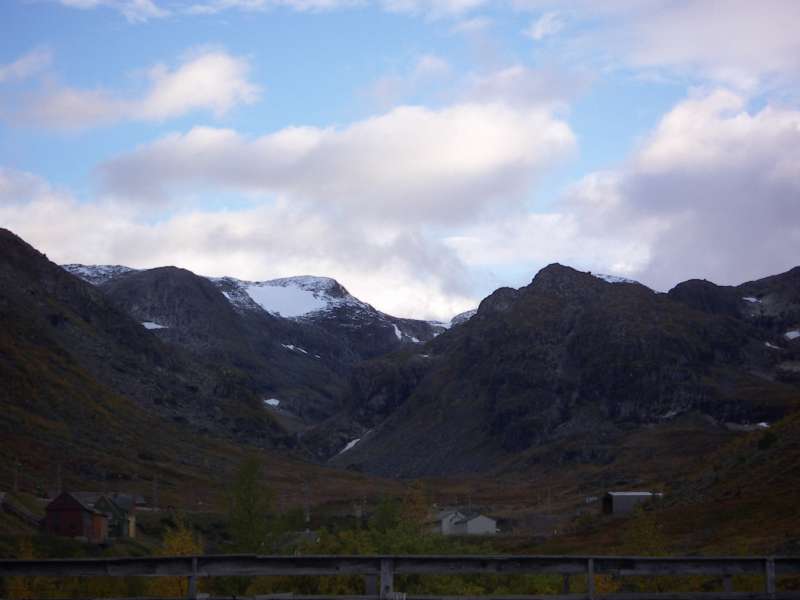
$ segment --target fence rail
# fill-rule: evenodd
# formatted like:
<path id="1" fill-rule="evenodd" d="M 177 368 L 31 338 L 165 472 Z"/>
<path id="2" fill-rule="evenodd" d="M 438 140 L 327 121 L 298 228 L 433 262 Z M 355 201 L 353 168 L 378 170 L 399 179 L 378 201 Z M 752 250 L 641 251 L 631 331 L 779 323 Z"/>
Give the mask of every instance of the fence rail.
<path id="1" fill-rule="evenodd" d="M 800 593 L 776 593 L 776 579 L 781 575 L 800 575 L 800 557 L 614 557 L 592 556 L 292 556 L 204 555 L 179 557 L 28 560 L 0 560 L 0 577 L 20 576 L 67 577 L 147 577 L 180 576 L 189 579 L 189 598 L 197 598 L 197 582 L 199 577 L 233 576 L 318 576 L 359 575 L 365 577 L 367 596 L 333 596 L 337 600 L 369 599 L 404 600 L 406 595 L 394 591 L 394 575 L 428 574 L 449 575 L 474 574 L 559 574 L 565 579 L 564 594 L 545 596 L 487 596 L 493 600 L 531 600 L 535 598 L 604 600 L 658 598 L 677 600 L 698 598 L 767 600 L 782 598 L 800 598 Z M 721 593 L 658 593 L 598 594 L 595 587 L 595 575 L 638 576 L 676 576 L 699 575 L 715 576 L 723 579 L 725 591 Z M 737 575 L 755 575 L 763 578 L 763 593 L 733 592 L 733 578 Z M 569 580 L 573 575 L 585 578 L 587 591 L 581 594 L 568 594 Z M 264 597 L 276 599 L 308 600 L 325 598 L 287 594 Z M 414 600 L 468 600 L 464 597 L 417 596 Z"/>

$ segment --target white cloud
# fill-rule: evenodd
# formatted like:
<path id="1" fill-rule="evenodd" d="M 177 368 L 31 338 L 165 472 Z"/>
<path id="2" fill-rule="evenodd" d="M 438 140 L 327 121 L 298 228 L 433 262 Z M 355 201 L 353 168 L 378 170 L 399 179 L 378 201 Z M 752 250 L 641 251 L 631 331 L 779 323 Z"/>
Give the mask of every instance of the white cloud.
<path id="1" fill-rule="evenodd" d="M 378 221 L 449 223 L 471 218 L 476 214 L 515 205 L 538 173 L 574 149 L 574 136 L 566 123 L 554 117 L 549 110 L 537 107 L 515 108 L 501 103 L 456 105 L 437 110 L 405 105 L 382 115 L 339 128 L 292 127 L 257 138 L 247 138 L 231 130 L 197 127 L 184 134 L 174 134 L 103 164 L 100 173 L 107 189 L 116 195 L 141 200 L 163 200 L 171 191 L 189 186 L 218 186 L 235 190 L 268 194 L 282 194 Z"/>
<path id="2" fill-rule="evenodd" d="M 180 13 L 200 15 L 211 15 L 230 10 L 250 12 L 259 12 L 282 8 L 304 12 L 318 12 L 368 6 L 373 3 L 379 5 L 388 12 L 418 15 L 430 18 L 457 17 L 465 14 L 481 6 L 489 4 L 488 0 L 193 0 L 55 0 L 65 6 L 81 9 L 89 9 L 105 7 L 117 10 L 131 23 L 139 23 Z"/>
<path id="3" fill-rule="evenodd" d="M 0 83 L 25 79 L 40 72 L 48 67 L 52 60 L 52 54 L 50 50 L 46 48 L 37 48 L 27 53 L 11 63 L 0 66 Z"/>
<path id="4" fill-rule="evenodd" d="M 747 87 L 756 78 L 790 73 L 796 78 L 800 73 L 800 38 L 797 34 L 797 25 L 800 21 L 800 4 L 791 0 L 763 0 L 756 2 L 745 0 L 711 0 L 697 3 L 665 3 L 652 13 L 644 13 L 636 17 L 636 38 L 630 50 L 630 58 L 637 66 L 662 66 L 698 70 L 710 77 Z"/>
<path id="5" fill-rule="evenodd" d="M 544 112 L 533 118 L 527 111 L 502 105 L 460 105 L 437 111 L 408 106 L 342 129 L 294 128 L 250 140 L 230 130 L 200 128 L 167 137 L 104 166 L 112 191 L 141 198 L 200 184 L 256 193 L 249 208 L 220 213 L 191 209 L 154 224 L 151 205 L 124 201 L 80 203 L 29 175 L 0 171 L 0 220 L 60 261 L 120 262 L 142 267 L 176 263 L 201 273 L 260 278 L 305 273 L 336 276 L 356 294 L 390 312 L 405 315 L 446 317 L 474 303 L 473 285 L 488 272 L 524 271 L 527 279 L 542 265 L 556 261 L 591 270 L 630 276 L 661 290 L 690 277 L 703 277 L 728 285 L 795 267 L 800 246 L 800 111 L 771 105 L 751 111 L 744 97 L 726 90 L 694 94 L 670 110 L 626 162 L 614 171 L 591 173 L 569 188 L 550 214 L 528 214 L 524 203 L 511 201 L 516 190 L 528 188 L 530 172 L 545 167 L 547 154 L 560 155 L 573 145 L 567 127 Z M 555 134 L 541 136 L 550 126 Z"/>
<path id="6" fill-rule="evenodd" d="M 516 64 L 482 74 L 474 74 L 467 80 L 465 96 L 481 102 L 502 102 L 515 106 L 552 106 L 565 107 L 588 82 L 588 77 L 551 68 L 542 68 L 534 69 L 521 64 Z"/>
<path id="7" fill-rule="evenodd" d="M 460 16 L 482 6 L 488 4 L 488 0 L 381 0 L 381 3 L 385 10 L 392 12 L 426 16 L 430 18 L 436 18 Z"/>
<path id="8" fill-rule="evenodd" d="M 800 74 L 800 38 L 797 34 L 797 25 L 800 21 L 800 4 L 794 0 L 705 0 L 701 2 L 678 2 L 670 0 L 617 0 L 613 2 L 596 2 L 592 0 L 514 0 L 517 9 L 538 11 L 547 10 L 569 11 L 572 18 L 585 21 L 590 27 L 566 40 L 569 54 L 582 53 L 585 61 L 596 62 L 598 56 L 605 56 L 638 69 L 665 69 L 671 73 L 692 78 L 709 79 L 744 90 L 750 90 L 764 84 L 781 85 L 789 81 L 796 83 Z"/>
<path id="9" fill-rule="evenodd" d="M 259 89 L 248 80 L 249 65 L 246 59 L 235 57 L 223 51 L 209 50 L 185 58 L 177 68 L 171 70 L 163 64 L 152 67 L 147 73 L 148 89 L 137 98 L 128 98 L 104 89 L 82 89 L 56 86 L 35 97 L 15 116 L 38 125 L 65 128 L 81 128 L 111 123 L 124 120 L 161 121 L 197 110 L 208 110 L 219 116 L 239 104 L 253 103 L 259 96 Z"/>
<path id="10" fill-rule="evenodd" d="M 560 32 L 565 25 L 563 17 L 560 13 L 552 11 L 543 14 L 535 21 L 534 21 L 524 33 L 535 41 L 540 41 L 546 37 L 554 35 Z"/>
<path id="11" fill-rule="evenodd" d="M 733 283 L 796 266 L 800 248 L 800 111 L 768 105 L 757 112 L 748 112 L 744 99 L 724 90 L 683 102 L 666 116 L 633 162 L 621 185 L 625 214 L 634 219 L 658 218 L 666 228 L 653 242 L 653 259 L 643 272 L 653 281 L 666 281 L 686 272 L 715 279 L 723 283 Z"/>
<path id="12" fill-rule="evenodd" d="M 467 292 L 468 275 L 463 265 L 443 244 L 409 227 L 364 227 L 360 222 L 289 202 L 261 203 L 245 210 L 218 212 L 190 211 L 156 222 L 133 205 L 106 201 L 81 202 L 30 174 L 0 168 L 0 222 L 57 262 L 112 263 L 144 268 L 175 264 L 205 275 L 230 275 L 248 279 L 261 279 L 301 274 L 315 274 L 335 277 L 355 295 L 394 315 L 444 319 L 473 306 L 476 299 Z"/>
<path id="13" fill-rule="evenodd" d="M 268 10 L 282 7 L 304 12 L 324 11 L 359 6 L 365 4 L 365 0 L 208 0 L 201 2 L 197 2 L 189 6 L 186 11 L 191 14 L 216 14 L 228 10 L 237 10 L 254 12 Z"/>
<path id="14" fill-rule="evenodd" d="M 733 284 L 787 270 L 797 264 L 800 246 L 800 111 L 768 105 L 755 113 L 748 110 L 745 98 L 729 91 L 720 90 L 691 97 L 673 108 L 620 170 L 589 174 L 569 189 L 553 214 L 520 215 L 466 228 L 446 241 L 466 264 L 495 268 L 517 264 L 542 265 L 555 260 L 591 270 L 632 276 L 658 289 L 667 289 L 683 279 L 702 277 L 724 284 Z"/>
<path id="15" fill-rule="evenodd" d="M 91 9 L 101 7 L 105 7 L 113 9 L 121 13 L 129 23 L 142 23 L 154 18 L 162 18 L 169 15 L 170 11 L 160 6 L 153 0 L 58 0 L 62 5 L 74 8 L 83 9 Z"/>
<path id="16" fill-rule="evenodd" d="M 443 233 L 483 218 L 496 219 L 521 206 L 536 174 L 573 149 L 574 139 L 568 126 L 544 108 L 516 108 L 498 103 L 456 105 L 438 110 L 408 106 L 340 128 L 295 127 L 251 139 L 229 129 L 199 128 L 166 137 L 103 165 L 99 171 L 110 193 L 92 202 L 80 202 L 25 174 L 0 178 L 0 221 L 60 261 L 109 262 L 143 266 L 177 264 L 205 274 L 260 278 L 309 273 L 337 277 L 354 293 L 386 311 L 405 316 L 447 318 L 476 304 L 476 276 L 442 239 Z M 199 195 L 211 195 L 225 189 L 250 198 L 245 208 L 213 211 L 197 209 L 191 200 Z M 176 201 L 167 213 L 152 203 L 167 197 Z"/>

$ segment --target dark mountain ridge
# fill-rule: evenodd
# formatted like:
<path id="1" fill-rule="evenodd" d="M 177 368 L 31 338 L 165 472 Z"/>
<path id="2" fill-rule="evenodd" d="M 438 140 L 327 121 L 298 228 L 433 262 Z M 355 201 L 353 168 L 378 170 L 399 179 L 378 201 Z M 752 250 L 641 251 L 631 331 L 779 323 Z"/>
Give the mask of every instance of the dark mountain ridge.
<path id="1" fill-rule="evenodd" d="M 444 329 L 425 321 L 392 317 L 353 297 L 342 285 L 330 278 L 304 276 L 261 282 L 248 282 L 228 277 L 209 279 L 175 267 L 138 270 L 120 266 L 88 266 L 64 265 L 69 271 L 96 285 L 117 306 L 152 330 L 162 340 L 213 363 L 234 371 L 251 391 L 263 399 L 280 402 L 276 415 L 297 417 L 306 423 L 316 423 L 336 413 L 350 372 L 354 365 L 367 358 L 379 357 L 405 346 L 415 346 L 431 339 Z M 278 309 L 291 311 L 289 318 L 279 314 Z"/>
<path id="2" fill-rule="evenodd" d="M 99 289 L 117 306 L 139 321 L 156 324 L 160 327 L 152 331 L 159 339 L 236 373 L 246 387 L 261 398 L 279 398 L 284 409 L 312 422 L 330 415 L 336 410 L 337 386 L 343 386 L 345 369 L 336 355 L 340 342 L 322 330 L 270 315 L 265 311 L 238 311 L 212 282 L 183 269 L 164 267 L 143 271 L 130 272 L 102 283 Z"/>
<path id="3" fill-rule="evenodd" d="M 751 423 L 776 420 L 795 405 L 798 389 L 779 374 L 790 350 L 777 351 L 765 345 L 773 338 L 757 320 L 698 310 L 671 295 L 659 294 L 637 283 L 612 283 L 561 265 L 550 265 L 538 273 L 530 285 L 518 290 L 502 287 L 482 302 L 475 317 L 431 341 L 416 355 L 407 354 L 358 370 L 351 383 L 350 413 L 361 426 L 358 445 L 333 459 L 333 463 L 387 475 L 416 476 L 490 470 L 516 456 L 558 440 L 579 440 L 578 460 L 610 460 L 607 452 L 592 451 L 622 432 L 665 421 L 690 412 L 704 414 L 717 423 Z M 389 416 L 381 420 L 388 403 Z"/>
<path id="4" fill-rule="evenodd" d="M 8 280 L 18 320 L 34 322 L 99 380 L 165 417 L 250 443 L 291 446 L 298 443 L 322 461 L 372 473 L 405 477 L 519 470 L 537 462 L 610 464 L 629 435 L 684 419 L 699 426 L 724 431 L 779 419 L 797 405 L 800 344 L 795 335 L 800 269 L 731 288 L 691 279 L 663 295 L 635 282 L 597 276 L 555 264 L 542 269 L 527 287 L 498 289 L 481 303 L 475 314 L 440 335 L 427 323 L 393 318 L 356 299 L 333 279 L 305 277 L 259 282 L 204 278 L 174 266 L 138 272 L 124 267 L 103 268 L 92 287 L 60 271 L 48 261 L 23 259 L 18 266 L 9 252 Z M 25 281 L 55 297 L 46 302 L 57 307 L 61 288 L 69 310 L 23 312 Z M 270 309 L 282 293 L 312 306 L 288 318 Z M 101 332 L 75 330 L 78 323 Z"/>
<path id="5" fill-rule="evenodd" d="M 64 356 L 84 374 L 110 390 L 133 401 L 142 408 L 175 422 L 188 424 L 200 431 L 212 431 L 224 437 L 246 438 L 248 442 L 269 447 L 289 444 L 291 440 L 277 423 L 259 407 L 258 401 L 236 377 L 210 364 L 201 363 L 165 344 L 119 308 L 100 290 L 66 272 L 8 230 L 0 230 L 0 319 L 6 331 L 15 333 L 6 338 L 7 348 L 3 355 L 10 373 L 26 372 L 32 365 L 19 364 L 19 346 L 30 343 L 29 353 L 38 347 L 44 356 L 54 352 Z M 10 393 L 10 382 L 18 379 L 19 375 L 10 376 L 4 388 L 10 402 L 26 402 L 26 394 Z M 36 389 L 34 381 L 26 385 L 20 382 L 21 389 Z"/>

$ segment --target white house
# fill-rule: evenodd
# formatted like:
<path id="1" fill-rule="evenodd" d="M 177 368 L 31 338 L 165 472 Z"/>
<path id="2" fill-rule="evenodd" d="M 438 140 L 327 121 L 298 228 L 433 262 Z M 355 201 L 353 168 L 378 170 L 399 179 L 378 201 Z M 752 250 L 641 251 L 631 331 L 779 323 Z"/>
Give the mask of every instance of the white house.
<path id="1" fill-rule="evenodd" d="M 445 535 L 452 535 L 456 534 L 455 527 L 456 522 L 463 520 L 465 515 L 457 510 L 442 510 L 435 516 L 433 531 Z"/>
<path id="2" fill-rule="evenodd" d="M 440 511 L 436 518 L 434 529 L 435 532 L 445 535 L 493 535 L 498 532 L 496 520 L 481 514 L 475 513 L 469 513 L 452 509 Z"/>
<path id="3" fill-rule="evenodd" d="M 466 516 L 460 520 L 455 522 L 454 527 L 454 534 L 459 535 L 493 535 L 498 533 L 497 523 L 496 520 L 484 515 L 474 514 L 475 515 Z"/>

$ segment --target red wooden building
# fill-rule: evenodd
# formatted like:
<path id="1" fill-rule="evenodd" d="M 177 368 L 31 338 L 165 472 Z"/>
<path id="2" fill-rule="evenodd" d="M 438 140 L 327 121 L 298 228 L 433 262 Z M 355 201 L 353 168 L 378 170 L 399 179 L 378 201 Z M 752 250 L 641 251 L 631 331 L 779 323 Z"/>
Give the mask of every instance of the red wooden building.
<path id="1" fill-rule="evenodd" d="M 63 492 L 46 506 L 45 530 L 52 535 L 69 537 L 84 538 L 91 543 L 104 543 L 108 538 L 108 516 L 96 510 L 68 492 Z"/>

